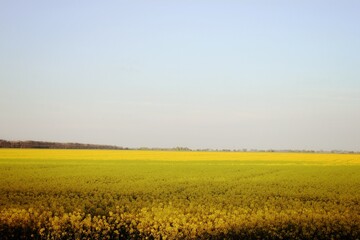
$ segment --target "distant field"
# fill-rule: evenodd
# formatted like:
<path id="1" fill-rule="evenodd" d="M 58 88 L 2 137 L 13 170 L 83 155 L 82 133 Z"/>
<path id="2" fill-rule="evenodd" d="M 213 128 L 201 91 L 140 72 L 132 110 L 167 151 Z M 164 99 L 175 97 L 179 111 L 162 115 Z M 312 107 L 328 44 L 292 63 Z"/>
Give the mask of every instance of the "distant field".
<path id="1" fill-rule="evenodd" d="M 114 150 L 44 150 L 22 149 L 0 149 L 0 239 L 195 239 L 360 239 L 360 155 L 349 154 L 271 153 L 134 151 Z"/>

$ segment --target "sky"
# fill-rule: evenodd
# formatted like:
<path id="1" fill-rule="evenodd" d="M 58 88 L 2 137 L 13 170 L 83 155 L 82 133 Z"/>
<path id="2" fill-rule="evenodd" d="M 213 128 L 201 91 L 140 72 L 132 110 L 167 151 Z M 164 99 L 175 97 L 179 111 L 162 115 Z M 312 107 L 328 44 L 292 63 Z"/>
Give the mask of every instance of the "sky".
<path id="1" fill-rule="evenodd" d="M 0 8 L 0 139 L 15 140 L 30 140 L 108 144 L 129 147 L 177 147 L 225 149 L 250 149 L 345 150 L 360 151 L 360 1 L 311 0 L 299 1 L 159 1 L 21 1 L 1 0 Z"/>

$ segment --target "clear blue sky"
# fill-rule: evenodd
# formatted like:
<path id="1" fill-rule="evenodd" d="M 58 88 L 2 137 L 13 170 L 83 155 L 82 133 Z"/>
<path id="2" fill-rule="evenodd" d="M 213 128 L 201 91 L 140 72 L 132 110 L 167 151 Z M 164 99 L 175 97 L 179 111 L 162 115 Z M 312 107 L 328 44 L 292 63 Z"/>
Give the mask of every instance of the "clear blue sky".
<path id="1" fill-rule="evenodd" d="M 109 144 L 132 147 L 165 147 L 184 146 L 192 148 L 323 149 L 360 150 L 360 1 L 134 1 L 18 1 L 2 0 L 0 7 L 0 138 L 14 140 L 41 140 Z"/>

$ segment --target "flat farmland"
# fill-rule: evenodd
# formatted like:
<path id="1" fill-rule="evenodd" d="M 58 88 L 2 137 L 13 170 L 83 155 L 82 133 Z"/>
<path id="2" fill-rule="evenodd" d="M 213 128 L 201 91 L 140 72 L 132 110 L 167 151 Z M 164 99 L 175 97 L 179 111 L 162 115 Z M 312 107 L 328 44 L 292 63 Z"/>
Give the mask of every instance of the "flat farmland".
<path id="1" fill-rule="evenodd" d="M 360 239 L 360 155 L 352 154 L 220 152 L 192 152 L 113 150 L 64 150 L 0 149 L 0 239 L 263 239 Z"/>

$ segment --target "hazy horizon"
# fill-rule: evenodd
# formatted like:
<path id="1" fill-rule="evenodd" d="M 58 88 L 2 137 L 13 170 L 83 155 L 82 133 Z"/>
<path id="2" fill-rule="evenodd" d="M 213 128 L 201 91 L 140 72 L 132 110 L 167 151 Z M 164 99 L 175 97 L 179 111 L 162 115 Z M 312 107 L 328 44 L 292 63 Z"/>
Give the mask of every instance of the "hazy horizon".
<path id="1" fill-rule="evenodd" d="M 193 2 L 167 1 L 75 1 L 50 2 L 46 1 L 1 1 L 0 6 L 0 139 L 91 143 L 135 147 L 177 147 L 224 149 L 262 149 L 337 150 L 360 151 L 360 39 L 359 16 L 360 2 L 356 1 L 197 1 Z"/>

